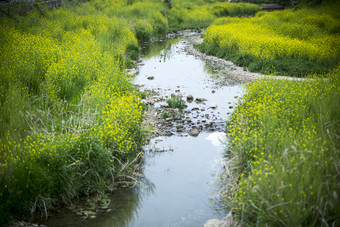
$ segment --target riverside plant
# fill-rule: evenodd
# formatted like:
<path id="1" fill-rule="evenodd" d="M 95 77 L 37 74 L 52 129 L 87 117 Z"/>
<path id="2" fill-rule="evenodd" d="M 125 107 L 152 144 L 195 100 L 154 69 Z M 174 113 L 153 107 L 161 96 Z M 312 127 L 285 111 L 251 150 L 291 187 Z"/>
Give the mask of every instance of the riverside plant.
<path id="1" fill-rule="evenodd" d="M 178 97 L 171 97 L 171 98 L 166 100 L 167 103 L 170 108 L 178 108 L 181 112 L 185 107 L 186 109 L 186 105 L 184 100 Z"/>
<path id="2" fill-rule="evenodd" d="M 229 167 L 237 178 L 233 185 L 228 187 L 223 194 L 225 208 L 233 211 L 237 220 L 246 225 L 250 224 L 276 226 L 290 226 L 337 225 L 339 221 L 339 198 L 340 186 L 339 182 L 340 145 L 339 141 L 340 115 L 340 67 L 325 75 L 330 79 L 314 79 L 303 81 L 293 81 L 266 79 L 256 81 L 247 85 L 247 92 L 237 107 L 231 118 L 233 124 L 229 124 L 228 129 L 230 147 L 226 154 L 232 161 Z"/>
<path id="3" fill-rule="evenodd" d="M 152 37 L 164 35 L 169 31 L 174 31 L 186 28 L 201 28 L 206 26 L 220 15 L 221 10 L 231 12 L 240 6 L 236 4 L 207 3 L 197 0 L 193 1 L 181 0 L 175 1 L 171 12 L 163 1 L 153 0 L 138 1 L 122 0 L 109 1 L 95 0 L 83 3 L 65 2 L 59 9 L 31 11 L 15 14 L 15 8 L 11 9 L 11 17 L 0 17 L 0 154 L 0 226 L 11 218 L 29 217 L 39 212 L 47 216 L 50 209 L 60 203 L 66 203 L 74 197 L 96 193 L 101 194 L 113 189 L 117 182 L 126 181 L 136 167 L 128 163 L 140 161 L 143 157 L 139 150 L 145 141 L 145 131 L 142 125 L 144 108 L 138 100 L 138 93 L 124 73 L 124 69 L 133 66 L 133 62 L 139 55 L 139 41 L 149 41 Z M 260 8 L 245 4 L 239 16 L 254 14 Z M 201 20 L 196 15 L 204 15 Z"/>
<path id="4" fill-rule="evenodd" d="M 0 223 L 5 223 L 8 218 L 40 212 L 46 216 L 50 208 L 61 202 L 65 203 L 74 197 L 113 190 L 118 182 L 130 180 L 134 181 L 133 173 L 135 169 L 131 163 L 143 159 L 139 149 L 144 142 L 145 133 L 142 127 L 143 113 L 142 105 L 138 101 L 137 93 L 122 71 L 129 59 L 125 57 L 129 46 L 139 46 L 132 31 L 127 28 L 127 21 L 119 18 L 109 18 L 105 15 L 86 15 L 80 16 L 73 12 L 60 9 L 48 12 L 48 17 L 40 18 L 39 14 L 32 12 L 19 26 L 9 19 L 1 18 L 0 32 L 1 36 L 1 97 L 0 108 L 1 112 L 0 163 Z"/>
<path id="5" fill-rule="evenodd" d="M 258 71 L 269 74 L 277 74 L 301 77 L 310 74 L 325 72 L 336 67 L 340 59 L 339 42 L 340 38 L 338 18 L 339 16 L 337 4 L 326 6 L 315 9 L 288 10 L 272 12 L 268 13 L 262 12 L 257 13 L 255 17 L 249 18 L 231 18 L 229 17 L 217 19 L 213 24 L 206 29 L 203 36 L 204 40 L 203 44 L 199 45 L 200 50 L 233 61 L 237 64 L 246 67 L 252 71 Z"/>

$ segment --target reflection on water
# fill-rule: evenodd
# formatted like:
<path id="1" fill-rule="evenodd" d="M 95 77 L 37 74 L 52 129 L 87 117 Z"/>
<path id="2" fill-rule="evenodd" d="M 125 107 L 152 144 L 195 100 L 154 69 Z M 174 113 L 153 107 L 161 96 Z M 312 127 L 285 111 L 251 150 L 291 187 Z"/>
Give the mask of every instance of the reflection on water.
<path id="1" fill-rule="evenodd" d="M 147 44 L 142 46 L 142 52 L 141 50 L 144 59 L 149 59 L 153 57 L 159 57 L 160 61 L 166 62 L 166 59 L 169 59 L 173 53 L 171 51 L 171 46 L 178 43 L 178 42 L 182 39 L 177 37 L 177 38 L 168 39 L 156 41 L 151 44 L 153 45 L 149 45 Z"/>
<path id="2" fill-rule="evenodd" d="M 223 146 L 218 143 L 218 137 L 224 136 L 224 133 L 202 133 L 197 137 L 180 137 L 174 136 L 162 139 L 155 138 L 145 147 L 146 151 L 145 176 L 156 185 L 153 193 L 143 199 L 143 204 L 138 211 L 138 216 L 129 226 L 143 227 L 152 226 L 202 226 L 208 219 L 217 218 L 212 205 L 208 203 L 210 198 L 215 197 L 214 190 L 217 174 L 221 169 Z M 158 149 L 161 150 L 173 150 L 166 152 L 151 152 Z"/>
<path id="3" fill-rule="evenodd" d="M 217 133 L 212 133 L 208 135 L 207 140 L 211 141 L 212 145 L 218 147 L 222 145 L 220 144 L 223 144 L 226 138 L 226 137 L 225 133 L 221 132 L 215 132 Z"/>

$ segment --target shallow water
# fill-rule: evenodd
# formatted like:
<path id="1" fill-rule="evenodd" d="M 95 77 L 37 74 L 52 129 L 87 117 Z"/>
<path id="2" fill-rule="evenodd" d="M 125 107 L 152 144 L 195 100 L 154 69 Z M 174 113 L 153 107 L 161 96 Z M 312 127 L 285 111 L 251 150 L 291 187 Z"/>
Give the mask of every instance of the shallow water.
<path id="1" fill-rule="evenodd" d="M 209 120 L 221 125 L 213 132 L 203 131 L 196 137 L 192 137 L 185 133 L 179 133 L 169 137 L 158 137 L 151 140 L 149 144 L 145 146 L 144 176 L 136 188 L 123 188 L 116 191 L 110 196 L 111 202 L 108 210 L 97 214 L 95 219 L 88 218 L 84 220 L 67 209 L 60 210 L 55 216 L 43 224 L 50 226 L 147 226 L 201 226 L 208 220 L 214 218 L 222 218 L 216 213 L 213 202 L 217 195 L 216 184 L 218 174 L 222 171 L 223 159 L 223 151 L 227 145 L 220 142 L 225 140 L 224 123 L 235 104 L 238 100 L 236 96 L 242 96 L 243 84 L 227 77 L 226 68 L 206 62 L 199 58 L 188 54 L 184 50 L 188 42 L 185 37 L 156 42 L 143 48 L 144 56 L 134 79 L 134 83 L 143 89 L 154 90 L 164 97 L 170 97 L 171 93 L 177 92 L 185 96 L 190 94 L 195 98 L 206 98 L 205 103 L 187 103 L 186 111 L 197 107 L 200 112 L 188 111 L 187 115 L 192 119 L 200 118 L 204 115 L 209 114 Z M 217 104 L 217 109 L 208 108 L 213 104 Z M 153 76 L 153 81 L 147 78 Z M 160 106 L 165 103 L 155 103 Z"/>

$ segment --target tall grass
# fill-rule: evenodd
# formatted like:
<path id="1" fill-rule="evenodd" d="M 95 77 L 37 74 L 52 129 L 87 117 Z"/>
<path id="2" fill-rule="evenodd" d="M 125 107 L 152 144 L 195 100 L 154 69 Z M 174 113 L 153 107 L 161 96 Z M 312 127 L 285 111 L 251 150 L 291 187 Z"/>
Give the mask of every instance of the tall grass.
<path id="1" fill-rule="evenodd" d="M 138 49 L 138 42 L 125 19 L 92 14 L 80 15 L 64 9 L 47 12 L 45 16 L 32 12 L 20 23 L 1 17 L 0 33 L 1 49 L 0 76 L 1 80 L 0 109 L 1 113 L 0 124 L 0 224 L 12 217 L 33 214 L 37 211 L 47 214 L 48 210 L 59 202 L 67 202 L 74 197 L 84 194 L 101 193 L 115 188 L 115 182 L 123 180 L 120 171 L 122 163 L 130 162 L 140 156 L 140 148 L 144 141 L 145 133 L 141 124 L 143 117 L 142 107 L 138 101 L 136 91 L 122 71 L 130 64 L 129 51 Z M 124 170 L 126 178 L 134 168 Z"/>
<path id="2" fill-rule="evenodd" d="M 340 67 L 327 74 L 328 79 L 318 79 L 303 81 L 290 81 L 267 79 L 256 81 L 247 85 L 247 92 L 232 116 L 228 129 L 231 137 L 230 144 L 227 154 L 233 161 L 231 168 L 237 177 L 235 184 L 224 193 L 224 206 L 228 209 L 232 209 L 237 220 L 245 225 L 274 226 L 337 226 L 340 220 L 339 205 L 340 181 L 339 177 L 340 149 L 339 137 L 340 119 Z"/>
<path id="3" fill-rule="evenodd" d="M 319 73 L 327 71 L 336 66 L 340 59 L 340 50 L 339 15 L 336 4 L 329 6 L 324 6 L 318 9 L 303 9 L 295 11 L 291 10 L 279 11 L 268 13 L 260 12 L 253 18 L 244 19 L 232 18 L 224 18 L 218 19 L 204 32 L 204 42 L 199 48 L 203 51 L 234 61 L 235 63 L 245 67 L 252 71 L 258 71 L 269 74 L 277 74 L 295 76 L 304 76 L 307 74 Z"/>
<path id="4" fill-rule="evenodd" d="M 236 16 L 240 17 L 253 15 L 262 9 L 256 5 L 241 3 L 215 2 L 210 4 L 207 4 L 202 1 L 184 1 L 174 1 L 173 5 L 173 9 L 169 13 L 168 17 L 169 25 L 170 29 L 175 31 L 182 29 L 195 29 L 204 28 L 211 24 L 216 18 L 223 16 Z"/>
<path id="5" fill-rule="evenodd" d="M 174 9 L 170 11 L 162 0 L 124 1 L 117 0 L 109 1 L 96 0 L 85 2 L 66 2 L 61 8 L 53 10 L 28 10 L 17 15 L 12 13 L 10 18 L 0 17 L 0 156 L 0 225 L 12 218 L 28 217 L 38 212 L 48 215 L 48 210 L 60 202 L 67 202 L 74 197 L 113 190 L 116 182 L 130 180 L 135 167 L 124 163 L 143 159 L 140 150 L 145 140 L 145 131 L 141 123 L 143 118 L 143 109 L 138 100 L 138 93 L 124 73 L 126 68 L 134 66 L 133 60 L 139 57 L 139 42 L 150 41 L 152 37 L 166 34 L 168 31 L 206 26 L 223 12 L 232 12 L 234 8 L 218 2 L 218 7 L 201 1 L 190 1 L 182 0 L 174 1 Z M 260 9 L 249 5 L 242 5 L 243 10 L 234 4 L 241 16 L 251 14 Z M 181 5 L 189 5 L 184 9 Z"/>

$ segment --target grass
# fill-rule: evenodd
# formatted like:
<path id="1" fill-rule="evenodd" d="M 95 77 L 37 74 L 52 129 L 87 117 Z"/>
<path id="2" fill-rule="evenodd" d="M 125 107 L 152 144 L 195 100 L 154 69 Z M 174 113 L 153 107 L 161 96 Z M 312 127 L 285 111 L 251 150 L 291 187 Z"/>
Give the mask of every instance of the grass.
<path id="1" fill-rule="evenodd" d="M 247 92 L 233 114 L 228 129 L 231 144 L 226 155 L 233 161 L 230 167 L 237 179 L 234 183 L 223 195 L 225 208 L 228 210 L 232 209 L 238 221 L 245 225 L 274 226 L 290 226 L 337 225 L 340 221 L 338 196 L 340 192 L 339 175 L 340 151 L 339 135 L 340 121 L 340 67 L 325 75 L 330 79 L 316 79 L 304 81 L 291 81 L 267 79 L 259 80 L 247 85 Z"/>
<path id="2" fill-rule="evenodd" d="M 198 46 L 200 50 L 232 61 L 239 65 L 247 68 L 251 71 L 255 71 L 267 74 L 287 75 L 291 76 L 302 77 L 310 74 L 327 72 L 328 70 L 336 67 L 340 59 L 339 39 L 340 41 L 339 25 L 338 21 L 339 15 L 336 4 L 328 6 L 323 6 L 316 9 L 285 10 L 268 13 L 260 12 L 253 18 L 221 18 L 216 20 L 212 25 L 208 27 L 204 34 L 204 43 Z"/>
<path id="3" fill-rule="evenodd" d="M 153 37 L 186 28 L 202 28 L 207 26 L 218 17 L 223 15 L 244 16 L 252 15 L 260 9 L 254 5 L 213 2 L 179 0 L 173 2 L 174 9 L 169 11 L 167 5 L 158 0 L 113 0 L 109 2 L 100 0 L 84 2 L 67 2 L 61 7 L 52 11 L 39 6 L 39 2 L 29 10 L 25 10 L 25 4 L 15 13 L 15 5 L 11 5 L 10 15 L 0 18 L 0 145 L 0 226 L 12 218 L 25 218 L 41 213 L 47 216 L 50 209 L 61 203 L 67 203 L 74 197 L 92 194 L 101 194 L 114 189 L 119 182 L 125 182 L 133 173 L 134 169 L 129 163 L 142 160 L 141 147 L 145 142 L 146 132 L 142 125 L 144 107 L 139 101 L 139 95 L 125 73 L 125 69 L 133 66 L 140 53 L 139 42 L 149 42 Z M 174 100 L 181 107 L 183 102 Z"/>
<path id="4" fill-rule="evenodd" d="M 166 100 L 167 103 L 170 108 L 178 108 L 181 112 L 185 107 L 186 109 L 186 105 L 184 100 L 180 98 L 176 97 L 172 97 L 172 98 Z"/>
<path id="5" fill-rule="evenodd" d="M 99 16 L 89 12 L 85 16 L 63 8 L 46 12 L 45 17 L 34 11 L 24 17 L 18 17 L 21 23 L 7 18 L 0 18 L 1 47 L 0 128 L 0 224 L 4 223 L 11 218 L 21 218 L 39 212 L 47 215 L 49 209 L 61 202 L 66 203 L 74 197 L 96 193 L 101 194 L 114 189 L 117 182 L 125 181 L 134 169 L 124 169 L 125 178 L 121 176 L 121 169 L 137 157 L 142 158 L 139 154 L 146 135 L 142 126 L 143 113 L 142 106 L 138 101 L 138 94 L 122 70 L 130 65 L 129 51 L 138 49 L 138 42 L 127 20 L 116 17 L 109 18 L 104 14 Z"/>
<path id="6" fill-rule="evenodd" d="M 235 218 L 235 222 L 243 226 L 337 226 L 340 221 L 339 208 L 340 181 L 339 177 L 340 149 L 339 137 L 340 133 L 340 103 L 339 30 L 337 7 L 331 4 L 312 9 L 289 10 L 270 13 L 259 13 L 255 18 L 224 18 L 216 20 L 213 25 L 206 30 L 204 43 L 199 48 L 234 61 L 255 71 L 293 76 L 313 75 L 304 80 L 284 80 L 268 78 L 254 81 L 246 85 L 247 90 L 227 124 L 228 140 L 226 171 L 222 177 L 223 192 L 221 204 L 226 212 L 232 212 Z M 299 21 L 306 21 L 300 25 Z"/>

